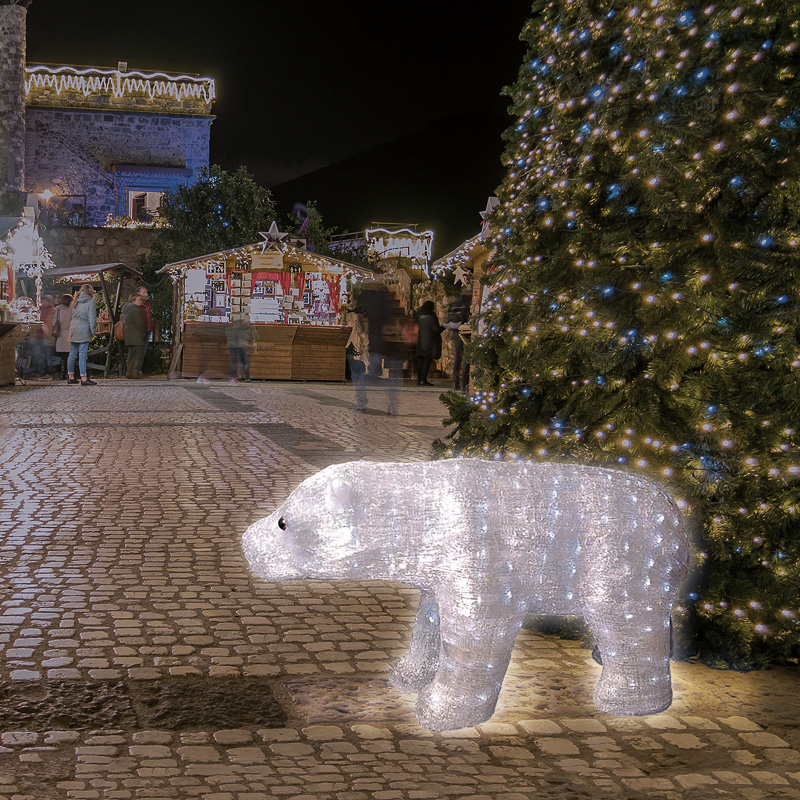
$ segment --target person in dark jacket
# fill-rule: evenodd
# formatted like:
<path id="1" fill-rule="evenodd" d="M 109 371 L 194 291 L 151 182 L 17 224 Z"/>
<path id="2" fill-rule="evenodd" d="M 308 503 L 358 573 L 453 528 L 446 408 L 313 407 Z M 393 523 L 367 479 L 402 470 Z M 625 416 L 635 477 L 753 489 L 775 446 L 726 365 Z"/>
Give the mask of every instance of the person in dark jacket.
<path id="1" fill-rule="evenodd" d="M 454 390 L 467 389 L 469 382 L 469 363 L 464 357 L 464 342 L 459 331 L 460 327 L 469 321 L 471 294 L 462 294 L 451 304 L 446 322 L 444 326 L 449 331 L 454 356 L 452 372 Z"/>
<path id="2" fill-rule="evenodd" d="M 89 343 L 95 334 L 97 323 L 97 313 L 94 298 L 94 291 L 89 284 L 84 284 L 72 300 L 70 326 L 70 351 L 67 362 L 68 378 L 68 384 L 78 384 L 78 380 L 74 375 L 75 360 L 78 360 L 82 386 L 92 386 L 98 384 L 87 377 L 87 360 Z"/>
<path id="3" fill-rule="evenodd" d="M 427 300 L 420 308 L 418 312 L 417 354 L 418 376 L 417 385 L 432 386 L 427 380 L 428 372 L 432 362 L 440 358 L 442 346 L 441 332 L 444 328 L 440 325 L 436 315 L 433 301 Z"/>
<path id="4" fill-rule="evenodd" d="M 141 377 L 141 367 L 144 353 L 146 330 L 144 317 L 141 310 L 144 299 L 138 292 L 130 295 L 128 301 L 122 309 L 122 317 L 124 328 L 124 341 L 126 348 L 127 369 L 125 378 L 132 379 L 137 379 Z"/>

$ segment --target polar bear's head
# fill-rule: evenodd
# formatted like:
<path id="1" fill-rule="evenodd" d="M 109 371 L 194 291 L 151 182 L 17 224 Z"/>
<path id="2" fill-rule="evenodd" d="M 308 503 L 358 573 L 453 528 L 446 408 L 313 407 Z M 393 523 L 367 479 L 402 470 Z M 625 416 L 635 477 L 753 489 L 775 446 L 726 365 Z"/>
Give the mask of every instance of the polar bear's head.
<path id="1" fill-rule="evenodd" d="M 250 526 L 243 535 L 243 550 L 252 570 L 263 580 L 274 582 L 307 578 L 344 578 L 352 576 L 353 562 L 362 549 L 356 528 L 361 517 L 352 478 L 342 464 L 327 468 L 304 481 L 274 513 Z"/>

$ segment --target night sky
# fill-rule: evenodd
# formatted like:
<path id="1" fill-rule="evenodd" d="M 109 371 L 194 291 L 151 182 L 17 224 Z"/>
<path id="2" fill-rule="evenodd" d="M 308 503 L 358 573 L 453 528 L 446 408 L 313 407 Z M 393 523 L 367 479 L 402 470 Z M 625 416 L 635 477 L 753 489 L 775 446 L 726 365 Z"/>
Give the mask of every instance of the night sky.
<path id="1" fill-rule="evenodd" d="M 230 170 L 244 163 L 263 185 L 272 187 L 283 212 L 295 200 L 317 200 L 327 222 L 352 229 L 399 214 L 425 225 L 450 225 L 447 244 L 478 227 L 478 212 L 501 179 L 502 132 L 509 122 L 501 89 L 514 81 L 525 51 L 518 35 L 530 13 L 530 0 L 503 0 L 496 4 L 451 0 L 364 3 L 326 0 L 209 3 L 205 0 L 123 3 L 100 0 L 33 0 L 28 12 L 28 62 L 113 67 L 126 60 L 130 69 L 179 71 L 213 76 L 217 86 L 210 160 Z M 331 171 L 315 172 L 335 163 L 336 186 L 331 186 Z M 424 209 L 440 208 L 439 221 Z M 291 180 L 308 172 L 319 176 L 306 175 L 301 184 Z"/>

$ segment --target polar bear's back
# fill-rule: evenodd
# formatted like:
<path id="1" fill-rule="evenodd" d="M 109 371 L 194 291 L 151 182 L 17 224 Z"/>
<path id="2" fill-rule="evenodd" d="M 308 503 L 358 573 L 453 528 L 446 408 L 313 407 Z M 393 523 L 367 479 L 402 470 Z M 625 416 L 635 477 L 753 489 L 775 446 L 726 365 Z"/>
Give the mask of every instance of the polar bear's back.
<path id="1" fill-rule="evenodd" d="M 681 514 L 669 493 L 653 480 L 621 471 L 574 464 L 502 462 L 474 459 L 455 459 L 431 462 L 392 463 L 354 462 L 332 466 L 323 472 L 358 487 L 370 511 L 365 516 L 376 538 L 390 541 L 397 554 L 408 545 L 408 566 L 435 576 L 448 558 L 459 562 L 460 572 L 493 575 L 514 572 L 535 596 L 567 593 L 593 582 L 596 574 L 630 576 L 635 571 L 637 583 L 677 586 L 688 573 L 688 542 Z"/>
<path id="2" fill-rule="evenodd" d="M 659 484 L 647 478 L 618 470 L 572 464 L 504 462 L 475 459 L 450 459 L 430 462 L 389 463 L 360 461 L 335 465 L 322 472 L 329 478 L 338 478 L 360 489 L 364 497 L 383 509 L 402 508 L 405 515 L 417 519 L 420 527 L 435 530 L 457 523 L 466 514 L 502 531 L 529 529 L 533 544 L 540 531 L 566 531 L 606 537 L 620 527 L 672 530 L 677 538 L 685 537 L 682 516 L 670 494 Z"/>

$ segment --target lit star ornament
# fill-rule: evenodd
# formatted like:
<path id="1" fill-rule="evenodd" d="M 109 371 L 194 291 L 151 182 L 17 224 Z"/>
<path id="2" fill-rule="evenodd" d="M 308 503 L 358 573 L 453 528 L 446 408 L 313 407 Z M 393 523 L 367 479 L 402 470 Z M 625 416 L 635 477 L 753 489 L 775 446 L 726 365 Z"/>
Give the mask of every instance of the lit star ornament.
<path id="1" fill-rule="evenodd" d="M 419 586 L 421 594 L 408 652 L 394 664 L 389 678 L 400 691 L 418 693 L 416 711 L 419 722 L 433 732 L 479 725 L 493 715 L 515 641 L 526 613 L 584 616 L 595 635 L 604 667 L 593 697 L 597 706 L 608 713 L 643 715 L 662 711 L 671 704 L 670 653 L 670 613 L 674 595 L 688 573 L 689 546 L 680 511 L 663 487 L 642 477 L 607 469 L 563 464 L 490 462 L 474 459 L 457 459 L 426 463 L 353 462 L 331 466 L 304 481 L 272 515 L 253 524 L 243 535 L 243 549 L 254 573 L 271 582 L 303 579 L 390 580 Z"/>
<path id="2" fill-rule="evenodd" d="M 490 196 L 487 200 L 487 204 L 484 211 L 479 212 L 482 220 L 483 220 L 481 230 L 481 240 L 489 239 L 491 235 L 490 222 L 490 217 L 495 208 L 498 206 L 500 202 L 498 198 L 494 196 Z"/>
<path id="3" fill-rule="evenodd" d="M 454 283 L 459 283 L 463 286 L 466 286 L 469 273 L 460 265 L 455 267 L 453 274 Z"/>
<path id="4" fill-rule="evenodd" d="M 287 232 L 280 232 L 276 221 L 273 221 L 268 231 L 266 232 L 260 231 L 259 234 L 270 246 L 278 245 L 288 234 Z"/>

